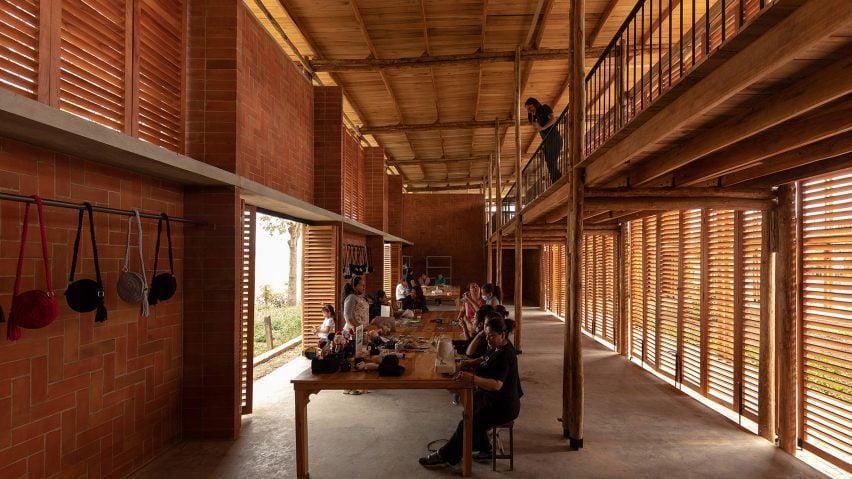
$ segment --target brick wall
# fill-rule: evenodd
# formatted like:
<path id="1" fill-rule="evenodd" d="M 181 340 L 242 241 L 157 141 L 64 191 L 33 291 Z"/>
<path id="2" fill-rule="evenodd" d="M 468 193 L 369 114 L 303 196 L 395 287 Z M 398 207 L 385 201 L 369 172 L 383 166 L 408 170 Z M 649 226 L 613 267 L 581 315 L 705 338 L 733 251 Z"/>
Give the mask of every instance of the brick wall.
<path id="1" fill-rule="evenodd" d="M 239 20 L 238 68 L 239 72 L 237 90 L 238 105 L 237 116 L 237 173 L 248 178 L 307 202 L 313 202 L 314 165 L 313 160 L 313 88 L 270 37 L 246 7 L 241 4 Z"/>
<path id="2" fill-rule="evenodd" d="M 54 290 L 59 304 L 59 318 L 45 329 L 23 330 L 23 338 L 14 343 L 0 338 L 0 478 L 58 476 L 124 476 L 145 463 L 180 436 L 180 383 L 182 375 L 183 225 L 172 225 L 178 289 L 174 298 L 152 307 L 149 318 L 140 318 L 138 305 L 127 305 L 117 298 L 115 286 L 124 255 L 127 226 L 125 217 L 95 213 L 95 220 L 99 254 L 109 316 L 106 322 L 95 324 L 94 313 L 76 313 L 68 307 L 63 294 L 67 284 L 77 217 L 76 211 L 45 206 L 45 217 Z M 0 191 L 23 195 L 38 194 L 46 198 L 75 202 L 89 201 L 99 206 L 183 215 L 183 190 L 177 185 L 43 150 L 10 140 L 0 138 Z M 0 303 L 8 314 L 11 301 L 24 204 L 0 200 Z M 37 226 L 30 226 L 22 291 L 45 287 Z M 157 222 L 146 218 L 142 223 L 146 268 L 151 267 Z M 94 277 L 89 241 L 85 241 L 77 277 Z M 138 271 L 138 262 L 131 262 L 132 270 Z M 161 258 L 168 256 L 163 244 Z"/>
<path id="3" fill-rule="evenodd" d="M 313 121 L 314 131 L 313 141 L 314 145 L 314 204 L 320 207 L 336 213 L 342 213 L 343 202 L 342 197 L 343 178 L 342 174 L 343 156 L 342 91 L 340 87 L 330 86 L 314 86 L 314 117 Z"/>
<path id="4" fill-rule="evenodd" d="M 238 0 L 220 0 L 215 2 L 189 1 L 189 45 L 187 59 L 187 121 L 186 154 L 193 158 L 232 172 L 236 172 L 237 142 L 237 14 L 243 4 Z"/>
<path id="5" fill-rule="evenodd" d="M 430 195 L 404 194 L 403 201 L 402 237 L 413 242 L 414 247 L 406 247 L 403 254 L 412 255 L 412 264 L 416 275 L 426 271 L 426 256 L 453 256 L 453 273 L 452 283 L 456 285 L 465 285 L 472 281 L 483 283 L 486 274 L 485 253 L 483 234 L 484 226 L 483 220 L 484 202 L 482 195 L 470 194 L 444 194 Z"/>
<path id="6" fill-rule="evenodd" d="M 365 212 L 364 223 L 383 231 L 388 231 L 388 176 L 385 171 L 384 160 L 384 150 L 380 147 L 369 147 L 364 149 L 365 181 Z"/>
<path id="7" fill-rule="evenodd" d="M 240 428 L 239 339 L 240 329 L 238 280 L 240 275 L 241 215 L 239 192 L 235 187 L 186 187 L 185 214 L 209 224 L 186 229 L 186 242 L 194 247 L 186 249 L 184 327 L 185 335 L 183 343 L 185 361 L 183 413 L 184 436 L 194 437 L 236 439 Z"/>
<path id="8" fill-rule="evenodd" d="M 403 200 L 403 186 L 402 177 L 398 175 L 388 176 L 388 233 L 402 238 L 402 223 L 404 203 Z"/>

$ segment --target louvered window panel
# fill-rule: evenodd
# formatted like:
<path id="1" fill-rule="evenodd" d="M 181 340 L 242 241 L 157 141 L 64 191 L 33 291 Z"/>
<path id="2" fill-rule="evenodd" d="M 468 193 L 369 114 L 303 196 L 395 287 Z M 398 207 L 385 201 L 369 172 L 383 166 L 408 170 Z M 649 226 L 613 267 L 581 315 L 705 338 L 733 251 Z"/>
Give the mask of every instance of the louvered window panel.
<path id="1" fill-rule="evenodd" d="M 141 139 L 177 152 L 181 152 L 183 141 L 182 98 L 183 56 L 183 17 L 184 7 L 183 0 L 141 0 L 139 8 L 140 15 L 137 28 L 138 56 L 138 135 Z"/>
<path id="2" fill-rule="evenodd" d="M 682 321 L 683 336 L 682 353 L 682 381 L 699 390 L 701 383 L 701 256 L 701 237 L 702 233 L 701 220 L 701 210 L 690 210 L 683 213 L 683 217 L 682 300 L 683 304 Z"/>
<path id="3" fill-rule="evenodd" d="M 660 307 L 659 326 L 660 335 L 659 370 L 673 378 L 676 373 L 678 342 L 678 319 L 680 295 L 679 290 L 681 241 L 680 236 L 680 211 L 670 211 L 661 215 L 661 242 L 660 261 L 661 269 L 659 273 L 660 289 Z"/>
<path id="4" fill-rule="evenodd" d="M 743 310 L 742 315 L 743 327 L 743 356 L 742 360 L 743 376 L 742 410 L 744 415 L 753 419 L 757 419 L 758 409 L 758 398 L 760 343 L 760 313 L 761 299 L 760 294 L 761 280 L 760 276 L 761 266 L 761 241 L 762 213 L 757 210 L 743 213 L 743 229 L 742 233 L 743 255 Z"/>
<path id="5" fill-rule="evenodd" d="M 122 132 L 125 124 L 125 34 L 125 2 L 105 0 L 63 0 L 61 23 L 59 104 L 60 109 Z"/>
<path id="6" fill-rule="evenodd" d="M 557 315 L 564 318 L 566 313 L 566 269 L 566 248 L 564 244 L 557 245 L 556 253 L 557 257 L 556 266 L 556 295 Z"/>
<path id="7" fill-rule="evenodd" d="M 801 332 L 802 416 L 804 446 L 828 456 L 847 470 L 852 469 L 852 375 L 852 172 L 823 176 L 802 182 L 801 196 L 802 218 L 802 323 Z"/>
<path id="8" fill-rule="evenodd" d="M 605 270 L 605 254 L 603 246 L 603 235 L 596 235 L 593 237 L 594 247 L 595 275 L 595 297 L 594 299 L 595 311 L 593 327 L 593 334 L 597 336 L 602 337 L 604 319 L 605 313 L 604 308 L 606 293 L 604 285 L 606 271 Z"/>
<path id="9" fill-rule="evenodd" d="M 390 243 L 384 243 L 383 248 L 383 290 L 387 293 L 389 298 L 394 299 L 391 295 L 394 290 L 394 281 L 391 274 L 391 247 Z"/>
<path id="10" fill-rule="evenodd" d="M 603 338 L 614 344 L 615 340 L 614 326 L 615 304 L 615 276 L 617 273 L 615 269 L 615 247 L 616 243 L 615 236 L 611 235 L 604 235 L 603 240 L 605 255 L 604 271 L 605 275 L 604 287 L 605 289 L 604 299 L 605 303 L 604 312 Z"/>
<path id="11" fill-rule="evenodd" d="M 552 311 L 551 293 L 552 287 L 552 279 L 550 245 L 543 245 L 540 263 L 540 267 L 543 275 L 543 282 L 545 290 L 544 298 L 545 302 L 544 307 L 546 311 Z"/>
<path id="12" fill-rule="evenodd" d="M 0 88 L 34 99 L 37 98 L 39 67 L 38 61 L 39 53 L 39 0 L 6 0 L 0 3 Z"/>
<path id="13" fill-rule="evenodd" d="M 248 414 L 252 412 L 252 399 L 254 344 L 254 293 L 255 283 L 254 279 L 255 247 L 256 208 L 252 207 L 244 207 L 242 222 L 241 276 L 240 281 L 241 289 L 240 293 L 241 307 L 240 355 L 241 369 L 241 414 Z"/>
<path id="14" fill-rule="evenodd" d="M 656 344 L 656 318 L 657 284 L 657 216 L 649 216 L 644 219 L 644 275 L 645 303 L 645 361 L 655 366 L 657 357 Z"/>
<path id="15" fill-rule="evenodd" d="M 313 326 L 321 326 L 323 319 L 321 308 L 323 304 L 327 303 L 337 305 L 337 295 L 336 280 L 339 274 L 338 257 L 339 230 L 337 226 L 307 226 L 304 239 L 302 280 L 303 284 L 302 320 L 303 326 L 303 345 L 308 346 L 317 344 L 317 336 L 311 332 Z"/>
<path id="16" fill-rule="evenodd" d="M 589 258 L 592 253 L 592 247 L 590 243 L 590 236 L 584 235 L 582 243 L 582 251 L 581 255 L 582 259 L 581 272 L 583 279 L 581 290 L 581 296 L 583 299 L 580 305 L 581 316 L 583 319 L 583 327 L 587 332 L 591 332 L 592 328 L 592 309 L 591 304 L 593 296 L 593 265 Z"/>
<path id="17" fill-rule="evenodd" d="M 707 359 L 708 395 L 729 407 L 733 405 L 734 385 L 734 212 L 725 210 L 709 210 L 708 215 L 708 282 L 707 321 L 708 344 Z"/>
<path id="18" fill-rule="evenodd" d="M 644 330 L 644 274 L 644 259 L 643 220 L 638 220 L 629 223 L 630 238 L 629 257 L 630 279 L 630 313 L 631 335 L 631 352 L 634 357 L 643 358 Z"/>

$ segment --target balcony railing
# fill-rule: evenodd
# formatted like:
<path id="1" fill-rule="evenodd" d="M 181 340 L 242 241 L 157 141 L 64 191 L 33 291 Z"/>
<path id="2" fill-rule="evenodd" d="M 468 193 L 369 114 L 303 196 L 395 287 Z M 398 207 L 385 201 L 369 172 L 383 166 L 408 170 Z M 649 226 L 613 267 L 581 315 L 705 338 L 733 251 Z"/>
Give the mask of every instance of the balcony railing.
<path id="1" fill-rule="evenodd" d="M 598 60 L 586 76 L 586 91 L 585 156 L 589 156 L 675 85 L 729 39 L 738 33 L 773 0 L 639 0 Z M 567 174 L 570 166 L 566 107 L 552 132 L 559 132 L 560 139 L 544 138 L 521 174 L 522 208 L 528 205 L 550 187 L 554 181 L 548 170 L 548 158 L 552 161 L 554 144 L 562 143 L 555 161 L 561 174 Z M 506 206 L 516 202 L 513 186 L 504 199 L 503 216 L 504 224 L 514 216 L 516 208 Z"/>

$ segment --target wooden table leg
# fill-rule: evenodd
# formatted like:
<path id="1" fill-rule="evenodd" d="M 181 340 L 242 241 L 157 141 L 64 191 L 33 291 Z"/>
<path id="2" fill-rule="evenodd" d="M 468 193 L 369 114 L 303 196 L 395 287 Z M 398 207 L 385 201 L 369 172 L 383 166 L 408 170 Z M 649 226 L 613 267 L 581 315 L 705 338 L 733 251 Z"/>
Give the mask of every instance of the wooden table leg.
<path id="1" fill-rule="evenodd" d="M 463 477 L 471 477 L 472 473 L 472 424 L 473 404 L 472 389 L 461 389 L 461 398 L 464 409 L 463 416 L 463 446 L 462 467 Z"/>
<path id="2" fill-rule="evenodd" d="M 307 407 L 309 401 L 310 391 L 297 389 L 295 392 L 295 420 L 297 477 L 300 479 L 309 479 L 308 444 Z"/>

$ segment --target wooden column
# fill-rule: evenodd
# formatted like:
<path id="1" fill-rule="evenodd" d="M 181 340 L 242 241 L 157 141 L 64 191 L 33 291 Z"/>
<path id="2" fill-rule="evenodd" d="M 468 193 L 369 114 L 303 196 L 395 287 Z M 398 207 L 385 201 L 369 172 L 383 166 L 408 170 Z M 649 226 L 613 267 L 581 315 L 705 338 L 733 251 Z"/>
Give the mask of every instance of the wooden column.
<path id="1" fill-rule="evenodd" d="M 501 143 L 499 133 L 499 120 L 495 120 L 496 163 L 496 188 L 495 192 L 496 200 L 496 227 L 497 235 L 496 242 L 495 261 L 496 275 L 494 284 L 500 286 L 502 292 L 502 233 L 503 219 L 502 204 L 503 206 L 502 193 L 501 162 Z M 501 296 L 500 301 L 504 299 Z"/>
<path id="2" fill-rule="evenodd" d="M 570 157 L 572 166 L 570 208 L 568 214 L 568 237 L 567 252 L 569 268 L 567 274 L 567 311 L 565 324 L 563 398 L 563 435 L 569 439 L 570 448 L 581 448 L 583 444 L 583 413 L 584 381 L 582 357 L 580 304 L 582 287 L 581 280 L 581 259 L 583 228 L 583 209 L 584 169 L 575 166 L 583 159 L 584 148 L 585 98 L 584 63 L 585 36 L 584 21 L 585 0 L 571 0 L 570 24 L 571 40 L 569 114 Z"/>
<path id="3" fill-rule="evenodd" d="M 493 227 L 492 216 L 490 211 L 493 203 L 493 155 L 489 155 L 488 189 L 486 205 L 487 217 L 487 232 L 486 236 L 487 258 L 487 281 L 490 282 L 495 283 L 493 276 L 493 245 L 491 239 Z"/>
<path id="4" fill-rule="evenodd" d="M 760 307 L 760 321 L 758 397 L 758 435 L 774 443 L 775 437 L 775 415 L 776 405 L 775 398 L 776 360 L 774 286 L 773 251 L 776 245 L 772 239 L 775 235 L 775 213 L 765 210 L 762 214 L 761 231 Z"/>
<path id="5" fill-rule="evenodd" d="M 796 441 L 796 386 L 796 311 L 795 278 L 793 268 L 793 262 L 795 247 L 793 233 L 794 229 L 794 196 L 792 187 L 788 184 L 778 188 L 779 207 L 777 229 L 778 241 L 777 246 L 775 274 L 777 327 L 778 339 L 778 366 L 779 370 L 778 381 L 778 425 L 779 447 L 791 454 L 795 453 Z"/>
<path id="6" fill-rule="evenodd" d="M 515 280 L 514 289 L 515 317 L 514 345 L 518 352 L 521 352 L 522 309 L 523 297 L 523 246 L 522 242 L 523 221 L 521 213 L 522 205 L 522 186 L 520 123 L 521 80 L 520 67 L 520 45 L 516 50 L 514 67 L 515 79 L 514 99 L 515 111 L 515 119 L 514 123 L 515 137 L 515 215 L 516 222 L 515 233 Z"/>

